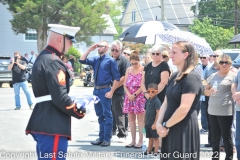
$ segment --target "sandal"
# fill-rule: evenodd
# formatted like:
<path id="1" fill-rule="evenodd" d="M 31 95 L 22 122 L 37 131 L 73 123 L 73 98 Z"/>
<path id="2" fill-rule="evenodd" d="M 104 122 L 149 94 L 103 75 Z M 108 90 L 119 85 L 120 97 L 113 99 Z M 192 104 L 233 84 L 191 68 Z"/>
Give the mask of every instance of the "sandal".
<path id="1" fill-rule="evenodd" d="M 134 148 L 137 149 L 142 148 L 142 145 L 138 146 L 140 145 L 135 145 Z"/>
<path id="2" fill-rule="evenodd" d="M 132 148 L 136 146 L 133 144 L 129 144 L 124 147 L 128 148 Z"/>

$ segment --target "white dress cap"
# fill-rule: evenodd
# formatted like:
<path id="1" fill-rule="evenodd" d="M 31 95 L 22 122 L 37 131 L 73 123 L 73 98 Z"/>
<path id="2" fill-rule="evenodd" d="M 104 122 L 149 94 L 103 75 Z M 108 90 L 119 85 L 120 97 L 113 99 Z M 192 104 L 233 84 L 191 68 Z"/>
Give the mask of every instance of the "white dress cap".
<path id="1" fill-rule="evenodd" d="M 48 27 L 52 27 L 50 29 L 50 31 L 52 31 L 59 34 L 64 35 L 73 42 L 76 42 L 75 38 L 75 34 L 80 30 L 80 27 L 73 27 L 57 24 L 48 24 Z"/>

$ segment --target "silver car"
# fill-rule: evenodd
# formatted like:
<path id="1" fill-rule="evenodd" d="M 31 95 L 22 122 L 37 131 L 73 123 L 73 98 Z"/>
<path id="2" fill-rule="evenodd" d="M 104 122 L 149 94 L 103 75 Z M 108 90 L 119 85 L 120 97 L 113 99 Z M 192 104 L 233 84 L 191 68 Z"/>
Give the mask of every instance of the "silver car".
<path id="1" fill-rule="evenodd" d="M 8 70 L 8 66 L 11 62 L 11 57 L 9 56 L 0 56 L 0 87 L 2 87 L 2 84 L 5 83 L 9 83 L 10 87 L 12 87 L 12 71 L 10 70 Z"/>

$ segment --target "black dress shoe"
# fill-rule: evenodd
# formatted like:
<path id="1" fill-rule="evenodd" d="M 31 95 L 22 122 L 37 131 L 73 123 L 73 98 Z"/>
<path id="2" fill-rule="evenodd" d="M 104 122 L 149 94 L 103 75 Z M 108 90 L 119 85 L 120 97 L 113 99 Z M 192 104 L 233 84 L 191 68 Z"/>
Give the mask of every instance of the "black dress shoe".
<path id="1" fill-rule="evenodd" d="M 212 145 L 210 144 L 206 144 L 203 146 L 208 147 L 212 147 Z"/>
<path id="2" fill-rule="evenodd" d="M 101 145 L 102 142 L 103 144 L 103 141 L 97 140 L 93 142 L 90 143 L 93 145 Z"/>
<path id="3" fill-rule="evenodd" d="M 110 142 L 103 141 L 100 145 L 101 147 L 105 147 L 110 146 Z"/>

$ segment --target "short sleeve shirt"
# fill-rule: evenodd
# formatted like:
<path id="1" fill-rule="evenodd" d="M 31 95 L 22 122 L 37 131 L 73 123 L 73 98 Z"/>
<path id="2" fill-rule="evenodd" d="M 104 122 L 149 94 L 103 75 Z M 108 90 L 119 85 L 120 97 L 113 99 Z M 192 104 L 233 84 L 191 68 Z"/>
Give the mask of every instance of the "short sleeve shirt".
<path id="1" fill-rule="evenodd" d="M 217 74 L 217 73 L 212 74 L 207 80 L 207 81 L 211 88 L 216 80 L 218 84 L 217 92 L 214 95 L 210 96 L 209 101 L 208 113 L 211 115 L 224 116 L 233 115 L 233 110 L 234 102 L 232 98 L 231 87 L 235 77 L 235 75 L 234 73 L 230 71 L 226 76 L 222 77 Z"/>
<path id="2" fill-rule="evenodd" d="M 26 70 L 22 70 L 17 64 L 14 64 L 12 68 L 12 78 L 13 84 L 15 83 L 22 82 L 26 81 Z M 26 67 L 26 62 L 24 61 L 22 61 L 18 62 L 22 65 L 25 65 Z"/>
<path id="3" fill-rule="evenodd" d="M 240 92 L 240 70 L 239 70 L 236 77 L 235 76 L 234 82 L 237 86 L 237 92 Z M 236 104 L 236 111 L 240 111 L 240 105 Z"/>
<path id="4" fill-rule="evenodd" d="M 161 81 L 161 74 L 163 71 L 167 71 L 169 74 L 170 76 L 170 72 L 169 65 L 164 61 L 162 62 L 157 66 L 155 67 L 152 66 L 152 62 L 148 63 L 148 65 L 144 68 L 145 74 L 145 86 L 147 90 L 149 88 L 147 88 L 150 83 L 154 83 L 159 84 Z M 157 96 L 161 102 L 162 103 L 164 99 L 166 91 L 166 85 L 164 88 Z"/>
<path id="5" fill-rule="evenodd" d="M 154 123 L 156 116 L 156 112 L 157 114 L 156 110 L 159 110 L 161 105 L 161 104 L 160 100 L 156 97 L 152 98 L 154 99 L 149 99 L 146 101 L 144 109 L 146 110 L 145 123 L 145 125 L 150 125 L 154 124 Z"/>

